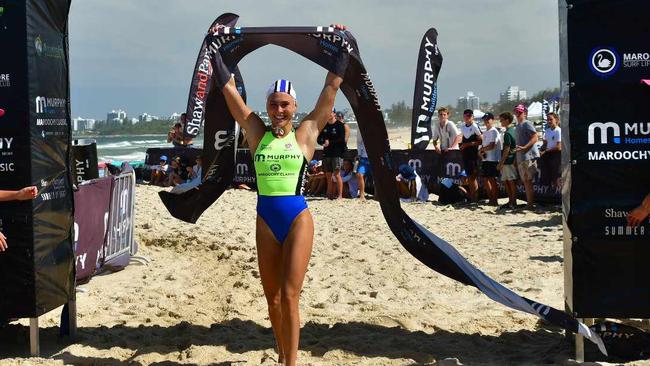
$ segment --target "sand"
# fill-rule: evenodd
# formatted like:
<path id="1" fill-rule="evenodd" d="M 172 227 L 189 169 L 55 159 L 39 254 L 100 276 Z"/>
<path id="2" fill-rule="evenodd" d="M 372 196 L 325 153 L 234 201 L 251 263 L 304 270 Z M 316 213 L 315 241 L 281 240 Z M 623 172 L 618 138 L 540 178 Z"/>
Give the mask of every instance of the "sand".
<path id="1" fill-rule="evenodd" d="M 275 365 L 276 354 L 257 269 L 254 233 L 256 193 L 230 189 L 193 226 L 171 218 L 157 197 L 158 187 L 138 186 L 136 200 L 136 235 L 141 255 L 151 260 L 148 265 L 131 265 L 121 272 L 95 277 L 78 292 L 79 336 L 74 342 L 58 338 L 58 310 L 41 317 L 42 358 L 23 358 L 29 353 L 27 321 L 21 320 L 0 331 L 0 365 Z M 511 310 L 494 302 L 472 287 L 464 286 L 425 267 L 405 251 L 389 231 L 377 202 L 309 200 L 316 226 L 314 249 L 301 298 L 302 332 L 299 360 L 301 365 L 497 365 L 564 364 L 572 357 L 572 347 L 560 329 L 542 323 L 535 317 Z M 563 281 L 561 213 L 557 207 L 503 214 L 488 206 L 457 208 L 428 203 L 402 204 L 410 216 L 452 244 L 475 265 L 516 292 L 560 309 L 563 305 Z"/>

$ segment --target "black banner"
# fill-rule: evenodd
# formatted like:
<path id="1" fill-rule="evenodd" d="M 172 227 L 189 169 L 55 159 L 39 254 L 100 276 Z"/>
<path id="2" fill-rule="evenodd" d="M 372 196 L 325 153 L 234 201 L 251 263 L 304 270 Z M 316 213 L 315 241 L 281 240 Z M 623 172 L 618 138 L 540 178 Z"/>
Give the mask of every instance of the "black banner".
<path id="1" fill-rule="evenodd" d="M 600 350 L 605 351 L 602 341 L 594 332 L 571 316 L 561 311 L 518 295 L 492 279 L 472 265 L 449 244 L 412 220 L 401 208 L 395 183 L 397 165 L 391 153 L 388 137 L 377 93 L 360 57 L 356 41 L 350 33 L 323 27 L 226 28 L 217 34 L 209 36 L 215 52 L 213 62 L 222 72 L 227 73 L 220 64 L 222 59 L 230 70 L 248 53 L 266 44 L 274 44 L 291 50 L 344 77 L 341 89 L 349 101 L 358 122 L 359 129 L 365 143 L 371 165 L 375 188 L 379 193 L 381 209 L 390 229 L 406 250 L 427 266 L 440 273 L 464 284 L 474 286 L 492 299 L 508 307 L 535 315 L 551 323 L 570 331 L 582 334 L 599 345 Z M 231 182 L 234 168 L 232 155 L 224 155 L 214 163 L 209 175 Z M 182 201 L 173 202 L 162 199 L 174 217 L 187 216 L 195 220 L 207 206 L 189 209 Z M 201 202 L 214 202 L 222 192 L 216 190 L 200 192 L 202 186 L 217 186 L 206 179 L 196 192 L 204 194 Z M 227 109 L 222 97 L 217 95 L 215 99 L 219 99 L 220 108 Z M 221 82 L 229 75 L 215 75 Z M 207 124 L 222 122 L 208 118 Z"/>
<path id="2" fill-rule="evenodd" d="M 564 9 L 566 21 L 563 43 L 563 75 L 565 114 L 562 119 L 563 145 L 565 176 L 569 189 L 564 205 L 568 232 L 565 236 L 565 263 L 568 305 L 579 317 L 650 318 L 650 265 L 650 223 L 647 218 L 637 227 L 627 225 L 627 216 L 650 192 L 650 125 L 647 108 L 650 97 L 650 87 L 641 83 L 641 79 L 648 79 L 650 75 L 650 30 L 647 26 L 646 16 L 650 11 L 650 2 L 641 0 L 595 1 L 568 1 L 569 7 Z"/>
<path id="3" fill-rule="evenodd" d="M 73 159 L 72 164 L 73 182 L 77 185 L 84 181 L 86 181 L 99 178 L 97 146 L 95 140 L 87 140 L 81 139 L 79 140 L 74 140 L 72 148 Z"/>
<path id="4" fill-rule="evenodd" d="M 65 303 L 74 295 L 74 258 L 72 238 L 73 214 L 73 202 L 71 172 L 71 138 L 67 35 L 67 18 L 70 0 L 29 0 L 21 2 L 10 2 L 4 10 L 2 17 L 4 27 L 0 28 L 0 43 L 2 50 L 0 61 L 0 109 L 6 111 L 0 119 L 0 189 L 18 189 L 24 186 L 35 185 L 39 188 L 39 196 L 31 201 L 13 202 L 0 205 L 0 218 L 3 232 L 7 232 L 9 248 L 7 252 L 0 254 L 0 276 L 4 278 L 4 285 L 0 287 L 0 317 L 36 317 Z"/>
<path id="5" fill-rule="evenodd" d="M 430 28 L 425 34 L 421 42 L 416 72 L 414 95 L 412 110 L 411 149 L 425 150 L 432 137 L 431 120 L 437 104 L 437 80 L 441 67 L 443 59 L 437 44 L 437 38 L 438 34 L 435 28 Z"/>
<path id="6" fill-rule="evenodd" d="M 210 60 L 210 54 L 208 39 L 205 38 L 200 49 L 193 73 L 192 79 L 186 112 L 187 119 L 183 128 L 185 137 L 196 137 L 203 126 L 206 118 L 206 113 L 208 97 L 211 90 L 213 69 Z M 221 15 L 212 23 L 210 28 L 217 24 L 221 24 L 229 26 L 233 26 L 237 23 L 238 15 L 227 13 Z"/>

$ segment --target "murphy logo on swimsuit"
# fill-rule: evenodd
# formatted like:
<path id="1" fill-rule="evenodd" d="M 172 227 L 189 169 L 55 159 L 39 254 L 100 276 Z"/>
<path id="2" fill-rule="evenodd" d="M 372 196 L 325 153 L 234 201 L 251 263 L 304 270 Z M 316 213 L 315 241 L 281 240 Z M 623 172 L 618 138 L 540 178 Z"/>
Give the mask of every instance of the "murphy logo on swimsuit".
<path id="1" fill-rule="evenodd" d="M 595 122 L 590 124 L 588 128 L 587 139 L 588 145 L 610 147 L 608 150 L 596 150 L 588 152 L 588 160 L 650 160 L 650 122 L 623 123 L 611 122 Z M 613 145 L 617 150 L 610 150 Z M 636 148 L 637 146 L 644 147 L 640 149 Z"/>
<path id="2" fill-rule="evenodd" d="M 614 47 L 596 47 L 589 53 L 588 62 L 589 67 L 593 73 L 603 78 L 607 78 L 617 73 L 621 66 L 625 69 L 640 68 L 646 68 L 650 67 L 650 52 L 641 52 L 637 51 L 629 52 L 623 52 L 621 57 L 619 52 Z"/>

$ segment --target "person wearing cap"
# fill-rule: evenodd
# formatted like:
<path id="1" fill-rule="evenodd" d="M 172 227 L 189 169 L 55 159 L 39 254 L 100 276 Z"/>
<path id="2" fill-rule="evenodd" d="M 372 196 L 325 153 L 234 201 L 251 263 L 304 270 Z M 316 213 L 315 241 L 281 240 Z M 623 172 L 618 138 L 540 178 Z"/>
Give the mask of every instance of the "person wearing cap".
<path id="1" fill-rule="evenodd" d="M 29 186 L 23 188 L 19 190 L 0 190 L 0 201 L 21 201 L 34 199 L 38 195 L 38 190 L 36 186 Z M 6 236 L 0 231 L 0 253 L 6 251 L 9 247 Z"/>
<path id="2" fill-rule="evenodd" d="M 345 136 L 346 152 L 347 150 L 347 146 L 349 139 L 350 133 L 350 129 L 349 125 L 345 122 L 345 116 L 344 112 L 340 111 L 335 111 L 336 120 L 341 123 L 343 124 L 345 132 Z"/>
<path id="3" fill-rule="evenodd" d="M 481 147 L 478 151 L 482 158 L 480 170 L 481 176 L 483 178 L 485 187 L 486 187 L 489 199 L 489 205 L 496 206 L 498 205 L 497 199 L 498 189 L 496 178 L 498 174 L 497 166 L 501 158 L 501 153 L 502 145 L 498 130 L 494 124 L 494 115 L 488 112 L 483 115 L 482 120 L 485 126 L 486 130 L 483 135 Z"/>
<path id="4" fill-rule="evenodd" d="M 471 202 L 477 202 L 478 198 L 478 183 L 477 179 L 478 175 L 478 163 L 479 159 L 478 152 L 478 148 L 482 142 L 482 134 L 480 129 L 476 123 L 474 123 L 473 111 L 471 109 L 467 109 L 463 112 L 464 124 L 461 125 L 462 141 L 460 147 L 464 165 L 464 168 L 468 174 L 469 192 Z"/>
<path id="5" fill-rule="evenodd" d="M 415 170 L 409 164 L 401 164 L 398 168 L 398 174 L 396 177 L 398 191 L 401 198 L 412 202 L 416 201 L 427 202 L 429 194 L 427 188 Z"/>
<path id="6" fill-rule="evenodd" d="M 559 126 L 559 116 L 555 113 L 552 112 L 547 114 L 548 127 L 545 129 L 543 137 L 543 142 L 541 147 L 540 158 L 544 160 L 544 171 L 542 172 L 543 184 L 549 184 L 558 188 L 560 187 L 561 169 L 561 149 L 562 145 L 561 140 L 561 129 Z"/>
<path id="7" fill-rule="evenodd" d="M 527 106 L 520 104 L 514 108 L 514 112 L 517 122 L 516 129 L 516 148 L 515 148 L 517 164 L 519 175 L 524 184 L 526 195 L 528 209 L 532 209 L 534 202 L 534 193 L 533 180 L 537 172 L 537 160 L 540 156 L 538 148 L 536 144 L 538 140 L 537 132 L 533 124 L 527 118 Z"/>
<path id="8" fill-rule="evenodd" d="M 466 189 L 460 185 L 455 183 L 451 178 L 446 177 L 441 180 L 440 185 L 440 189 L 438 199 L 439 204 L 453 204 L 465 201 L 468 197 L 468 193 Z"/>
<path id="9" fill-rule="evenodd" d="M 159 160 L 159 166 L 152 166 L 152 171 L 150 183 L 152 185 L 157 185 L 162 186 L 166 183 L 168 179 L 168 175 L 170 168 L 168 164 L 168 159 L 166 155 L 162 155 Z"/>
<path id="10" fill-rule="evenodd" d="M 500 173 L 502 182 L 504 183 L 505 190 L 508 196 L 509 200 L 508 204 L 502 205 L 499 209 L 516 208 L 516 189 L 517 171 L 515 165 L 515 156 L 516 142 L 515 129 L 512 125 L 514 118 L 511 112 L 504 112 L 499 115 L 499 118 L 501 125 L 505 130 L 503 137 L 503 147 L 501 157 L 497 169 Z"/>
<path id="11" fill-rule="evenodd" d="M 347 149 L 345 137 L 345 127 L 343 123 L 337 120 L 335 111 L 333 110 L 327 123 L 318 138 L 318 142 L 323 146 L 323 162 L 324 170 L 327 176 L 327 182 L 328 186 L 327 195 L 328 199 L 341 199 L 343 192 L 343 182 L 341 176 L 341 171 L 344 155 Z"/>
<path id="12" fill-rule="evenodd" d="M 462 137 L 458 129 L 454 123 L 448 119 L 449 111 L 446 107 L 439 107 L 438 112 L 439 122 L 433 124 L 432 139 L 435 151 L 439 154 L 443 154 L 450 150 L 458 150 Z"/>
<path id="13" fill-rule="evenodd" d="M 298 108 L 295 86 L 289 80 L 280 79 L 271 84 L 266 95 L 266 108 L 270 121 L 270 128 L 266 127 L 263 121 L 246 103 L 240 95 L 233 76 L 221 89 L 230 113 L 238 124 L 244 129 L 253 157 L 258 187 L 256 230 L 257 253 L 260 276 L 279 356 L 278 362 L 292 366 L 296 364 L 300 330 L 299 299 L 312 250 L 314 231 L 314 223 L 302 192 L 304 175 L 308 161 L 312 160 L 319 135 L 331 117 L 336 95 L 343 81 L 341 76 L 328 71 L 322 90 L 314 108 L 300 123 L 294 131 L 292 120 Z M 209 31 L 215 34 L 225 25 L 218 24 Z M 345 26 L 334 24 L 335 32 L 345 31 Z M 340 131 L 341 139 L 344 142 L 344 131 Z M 226 65 L 215 65 L 222 69 L 227 69 Z M 224 62 L 219 57 L 212 62 Z M 215 99 L 218 93 L 211 93 Z"/>

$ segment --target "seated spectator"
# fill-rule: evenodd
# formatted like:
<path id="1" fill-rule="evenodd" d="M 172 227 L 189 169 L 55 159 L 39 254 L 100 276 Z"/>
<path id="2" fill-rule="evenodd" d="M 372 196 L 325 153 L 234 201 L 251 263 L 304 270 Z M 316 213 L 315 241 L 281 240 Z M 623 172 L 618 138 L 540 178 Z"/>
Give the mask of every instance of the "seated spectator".
<path id="1" fill-rule="evenodd" d="M 185 181 L 187 176 L 186 172 L 183 168 L 180 157 L 175 157 L 170 164 L 170 170 L 168 176 L 168 181 L 166 182 L 166 186 L 175 186 L 181 184 Z"/>
<path id="2" fill-rule="evenodd" d="M 305 186 L 305 190 L 307 195 L 312 196 L 321 196 L 327 192 L 327 186 L 326 175 L 323 168 L 322 161 L 312 160 L 309 164 L 307 175 L 307 182 Z"/>
<path id="3" fill-rule="evenodd" d="M 428 191 L 426 187 L 422 182 L 419 176 L 412 167 L 407 164 L 401 164 L 398 170 L 399 174 L 396 177 L 398 191 L 401 198 L 409 202 L 417 201 L 426 202 L 428 199 Z"/>
<path id="4" fill-rule="evenodd" d="M 28 200 L 34 199 L 38 193 L 37 187 L 33 186 L 29 186 L 21 189 L 17 191 L 5 190 L 0 190 L 0 201 Z M 0 252 L 3 252 L 8 249 L 7 239 L 4 234 L 0 232 Z"/>
<path id="5" fill-rule="evenodd" d="M 179 184 L 173 187 L 170 193 L 182 193 L 199 186 L 202 181 L 202 156 L 197 156 L 196 160 L 195 158 L 196 165 L 192 166 L 188 165 L 185 168 L 187 177 L 184 183 Z"/>
<path id="6" fill-rule="evenodd" d="M 163 155 L 160 158 L 160 164 L 156 166 L 152 166 L 151 180 L 150 183 L 152 185 L 164 186 L 168 180 L 168 176 L 170 168 L 168 164 L 168 160 L 167 156 Z"/>
<path id="7" fill-rule="evenodd" d="M 446 177 L 441 180 L 440 185 L 440 191 L 438 201 L 441 204 L 453 204 L 461 202 L 467 202 L 469 198 L 468 192 L 466 188 L 455 183 L 453 181 L 451 178 Z"/>
<path id="8" fill-rule="evenodd" d="M 346 198 L 359 198 L 359 187 L 358 180 L 356 174 L 353 170 L 353 164 L 351 160 L 345 159 L 343 163 L 343 168 L 341 174 L 342 179 L 344 184 L 343 195 Z"/>

